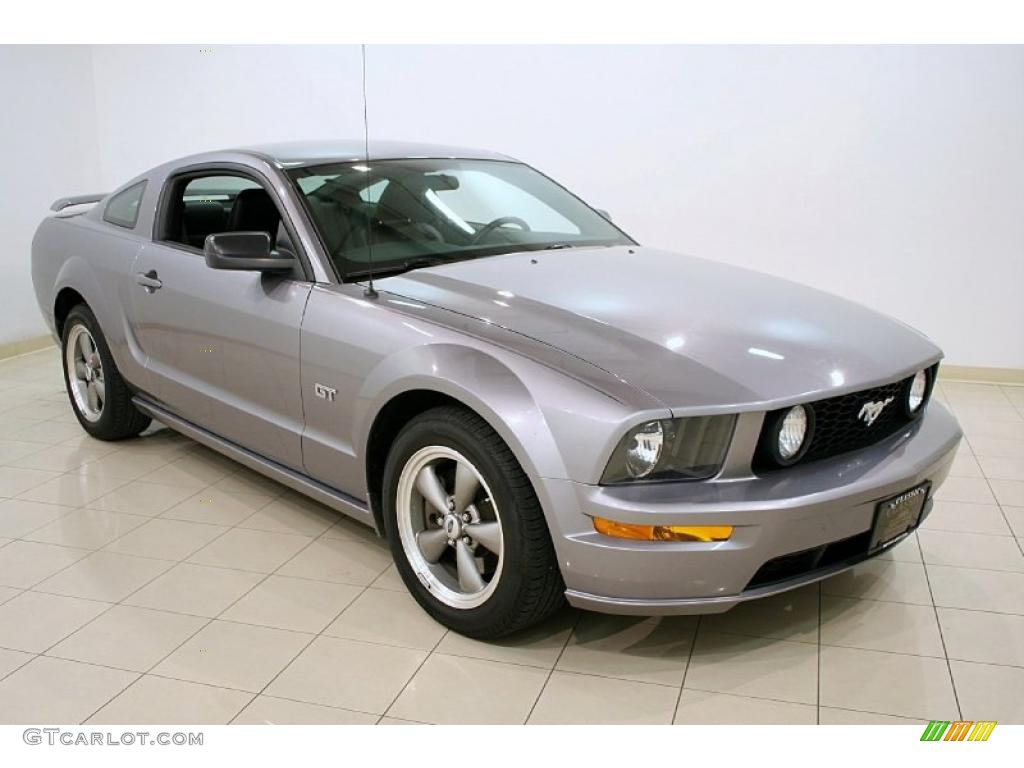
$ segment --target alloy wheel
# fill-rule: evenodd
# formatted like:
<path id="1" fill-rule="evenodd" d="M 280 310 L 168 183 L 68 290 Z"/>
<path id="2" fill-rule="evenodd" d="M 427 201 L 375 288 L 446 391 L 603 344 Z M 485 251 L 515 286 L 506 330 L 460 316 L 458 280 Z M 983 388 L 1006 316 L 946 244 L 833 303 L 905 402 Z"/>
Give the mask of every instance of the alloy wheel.
<path id="1" fill-rule="evenodd" d="M 93 336 L 84 325 L 74 325 L 69 334 L 65 350 L 68 384 L 77 409 L 84 419 L 90 422 L 96 422 L 101 418 L 106 398 L 105 382 L 102 361 Z"/>
<path id="2" fill-rule="evenodd" d="M 496 589 L 501 575 L 503 560 L 503 536 L 499 511 L 486 482 L 479 471 L 465 456 L 449 447 L 436 445 L 421 448 L 408 459 L 398 480 L 396 506 L 398 528 L 404 553 L 418 578 L 435 597 L 446 605 L 460 609 L 474 608 L 484 603 Z"/>

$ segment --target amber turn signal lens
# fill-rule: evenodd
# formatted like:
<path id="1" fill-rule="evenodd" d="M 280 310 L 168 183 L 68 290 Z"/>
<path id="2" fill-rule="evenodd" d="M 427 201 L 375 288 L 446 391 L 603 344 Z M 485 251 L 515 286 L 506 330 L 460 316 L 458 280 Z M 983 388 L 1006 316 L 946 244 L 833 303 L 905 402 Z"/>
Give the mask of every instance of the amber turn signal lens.
<path id="1" fill-rule="evenodd" d="M 622 523 L 594 516 L 593 521 L 595 530 L 607 536 L 624 539 L 651 541 L 678 541 L 713 542 L 729 540 L 733 531 L 733 526 L 659 526 Z"/>

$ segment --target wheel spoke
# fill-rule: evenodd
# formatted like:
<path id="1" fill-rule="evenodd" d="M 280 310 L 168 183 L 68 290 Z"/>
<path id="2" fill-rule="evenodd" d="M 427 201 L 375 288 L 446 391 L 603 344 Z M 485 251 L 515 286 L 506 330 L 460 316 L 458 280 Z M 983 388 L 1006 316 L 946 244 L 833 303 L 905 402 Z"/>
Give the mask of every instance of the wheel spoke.
<path id="1" fill-rule="evenodd" d="M 83 353 L 83 357 L 87 361 L 95 355 L 95 349 L 91 338 L 88 333 L 82 333 L 79 338 L 80 347 Z"/>
<path id="2" fill-rule="evenodd" d="M 448 546 L 448 539 L 446 531 L 442 528 L 419 531 L 416 537 L 417 543 L 421 552 L 426 560 L 431 563 L 437 563 Z"/>
<path id="3" fill-rule="evenodd" d="M 447 500 L 448 496 L 432 465 L 428 465 L 421 469 L 416 480 L 416 488 L 429 504 L 442 513 L 448 513 Z"/>
<path id="4" fill-rule="evenodd" d="M 94 411 L 99 411 L 99 402 L 96 384 L 93 382 L 89 382 L 86 386 L 87 391 L 88 407 Z"/>
<path id="5" fill-rule="evenodd" d="M 460 586 L 464 591 L 472 593 L 478 592 L 484 589 L 485 584 L 477 568 L 474 556 L 469 547 L 460 539 L 456 546 L 456 560 L 458 577 Z"/>
<path id="6" fill-rule="evenodd" d="M 497 522 L 486 522 L 482 523 L 475 523 L 469 524 L 464 527 L 466 534 L 495 554 L 500 554 L 501 544 L 501 525 Z"/>
<path id="7" fill-rule="evenodd" d="M 76 359 L 74 363 L 74 374 L 77 379 L 84 381 L 86 378 L 86 373 L 87 367 L 84 360 Z"/>
<path id="8" fill-rule="evenodd" d="M 454 497 L 455 505 L 454 511 L 459 514 L 463 513 L 473 500 L 479 488 L 480 483 L 474 470 L 468 464 L 459 461 L 456 468 Z"/>
<path id="9" fill-rule="evenodd" d="M 96 379 L 93 383 L 100 405 L 105 402 L 105 383 L 100 379 Z"/>

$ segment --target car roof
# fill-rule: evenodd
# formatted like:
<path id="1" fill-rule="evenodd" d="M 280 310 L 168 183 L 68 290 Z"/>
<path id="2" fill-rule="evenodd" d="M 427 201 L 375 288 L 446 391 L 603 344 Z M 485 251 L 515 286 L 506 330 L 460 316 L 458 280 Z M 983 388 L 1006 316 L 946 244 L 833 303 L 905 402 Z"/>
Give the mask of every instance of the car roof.
<path id="1" fill-rule="evenodd" d="M 336 140 L 281 142 L 239 147 L 235 151 L 257 155 L 282 167 L 293 167 L 334 162 L 348 162 L 366 159 L 366 146 L 363 140 Z M 448 158 L 472 159 L 515 160 L 510 157 L 493 151 L 445 145 L 391 141 L 370 141 L 369 146 L 369 158 L 374 159 Z"/>

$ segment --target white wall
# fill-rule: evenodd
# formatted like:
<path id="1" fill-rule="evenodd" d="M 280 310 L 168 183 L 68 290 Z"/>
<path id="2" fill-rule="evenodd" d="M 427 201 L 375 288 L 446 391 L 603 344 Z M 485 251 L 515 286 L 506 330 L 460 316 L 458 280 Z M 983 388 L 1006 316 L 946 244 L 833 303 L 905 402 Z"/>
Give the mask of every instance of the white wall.
<path id="1" fill-rule="evenodd" d="M 36 303 L 30 275 L 30 243 L 36 227 L 52 202 L 65 194 L 101 191 L 94 101 L 91 51 L 85 46 L 34 47 L 0 46 L 0 188 L 0 228 L 4 243 L 0 256 L 0 345 L 47 333 Z"/>
<path id="2" fill-rule="evenodd" d="M 372 47 L 368 50 L 370 126 L 372 136 L 475 145 L 506 151 L 540 167 L 613 215 L 639 241 L 777 273 L 845 295 L 899 317 L 937 339 L 954 365 L 1024 367 L 1024 47 L 645 47 Z M 269 140 L 362 136 L 358 47 L 215 47 L 211 54 L 191 47 L 95 47 L 93 59 L 101 175 L 106 189 L 172 156 L 200 150 Z M 69 180 L 57 193 L 82 191 Z"/>
<path id="3" fill-rule="evenodd" d="M 110 189 L 155 165 L 185 154 L 256 143 L 310 138 L 363 136 L 359 46 L 221 46 L 206 54 L 195 46 L 94 46 L 96 106 L 104 182 Z"/>

